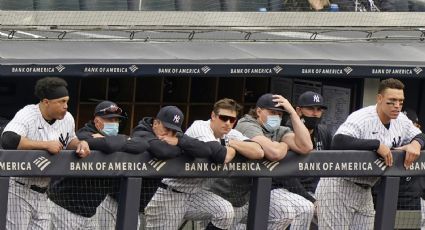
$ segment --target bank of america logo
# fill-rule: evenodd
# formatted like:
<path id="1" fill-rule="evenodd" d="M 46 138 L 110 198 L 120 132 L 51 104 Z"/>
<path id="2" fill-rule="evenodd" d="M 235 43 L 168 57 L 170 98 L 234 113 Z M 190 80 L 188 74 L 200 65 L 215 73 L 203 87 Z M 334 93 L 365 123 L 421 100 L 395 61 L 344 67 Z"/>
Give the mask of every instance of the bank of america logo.
<path id="1" fill-rule="evenodd" d="M 211 69 L 209 66 L 205 66 L 200 69 L 202 70 L 204 74 L 208 73 Z"/>
<path id="2" fill-rule="evenodd" d="M 413 70 L 417 75 L 421 73 L 423 71 L 422 68 L 418 67 L 415 67 Z"/>
<path id="3" fill-rule="evenodd" d="M 51 161 L 50 161 L 46 158 L 42 156 L 40 157 L 39 157 L 32 162 L 42 171 L 49 165 L 51 164 Z"/>
<path id="4" fill-rule="evenodd" d="M 59 65 L 55 67 L 58 71 L 58 72 L 62 72 L 65 68 L 63 65 Z"/>
<path id="5" fill-rule="evenodd" d="M 159 171 L 166 163 L 165 161 L 156 159 L 153 159 L 148 162 L 156 171 Z"/>
<path id="6" fill-rule="evenodd" d="M 139 68 L 135 65 L 133 65 L 129 67 L 130 71 L 133 73 Z"/>
<path id="7" fill-rule="evenodd" d="M 351 73 L 353 70 L 351 67 L 347 67 L 343 69 L 344 71 L 347 75 Z"/>
<path id="8" fill-rule="evenodd" d="M 373 162 L 383 171 L 386 169 L 387 165 L 385 163 L 384 159 L 380 158 L 377 159 Z"/>
<path id="9" fill-rule="evenodd" d="M 266 160 L 261 163 L 265 166 L 267 166 L 265 167 L 269 169 L 269 171 L 272 171 L 276 166 L 280 164 L 278 161 L 270 161 Z"/>
<path id="10" fill-rule="evenodd" d="M 273 69 L 275 72 L 277 74 L 283 70 L 283 68 L 279 66 L 275 66 Z"/>

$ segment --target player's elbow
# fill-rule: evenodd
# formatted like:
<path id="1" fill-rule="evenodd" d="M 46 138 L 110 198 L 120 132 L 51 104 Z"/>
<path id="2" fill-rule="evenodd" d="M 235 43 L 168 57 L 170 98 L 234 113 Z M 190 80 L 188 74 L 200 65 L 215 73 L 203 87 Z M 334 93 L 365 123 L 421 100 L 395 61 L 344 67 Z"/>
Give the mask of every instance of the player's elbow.
<path id="1" fill-rule="evenodd" d="M 310 153 L 313 149 L 313 146 L 308 145 L 306 146 L 301 146 L 297 152 L 300 154 L 301 154 L 305 155 Z"/>
<path id="2" fill-rule="evenodd" d="M 287 153 L 286 151 L 282 151 L 275 150 L 271 151 L 265 152 L 264 156 L 267 160 L 274 161 L 278 161 L 282 160 L 286 155 Z"/>

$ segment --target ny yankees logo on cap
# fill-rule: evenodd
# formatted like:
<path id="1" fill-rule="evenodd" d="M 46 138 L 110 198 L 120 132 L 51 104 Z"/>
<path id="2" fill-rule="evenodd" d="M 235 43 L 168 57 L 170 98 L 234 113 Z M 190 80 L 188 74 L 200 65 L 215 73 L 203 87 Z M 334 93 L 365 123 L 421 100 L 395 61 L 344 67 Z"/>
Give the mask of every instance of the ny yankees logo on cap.
<path id="1" fill-rule="evenodd" d="M 179 123 L 180 120 L 180 116 L 176 114 L 173 119 L 174 123 Z"/>
<path id="2" fill-rule="evenodd" d="M 319 103 L 320 103 L 320 98 L 317 94 L 313 96 L 313 101 Z"/>
<path id="3" fill-rule="evenodd" d="M 157 119 L 161 121 L 163 125 L 167 128 L 178 132 L 182 132 L 182 129 L 181 129 L 184 118 L 183 114 L 181 110 L 175 106 L 166 106 L 161 108 L 156 117 Z"/>

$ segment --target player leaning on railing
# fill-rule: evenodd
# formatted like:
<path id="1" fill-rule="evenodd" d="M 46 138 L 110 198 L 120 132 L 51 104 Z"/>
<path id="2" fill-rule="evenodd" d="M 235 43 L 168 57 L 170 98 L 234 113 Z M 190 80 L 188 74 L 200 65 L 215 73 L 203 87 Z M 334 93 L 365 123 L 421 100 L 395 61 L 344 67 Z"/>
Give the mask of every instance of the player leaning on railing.
<path id="1" fill-rule="evenodd" d="M 38 80 L 35 86 L 35 94 L 40 101 L 36 104 L 27 105 L 16 113 L 14 117 L 4 129 L 2 136 L 2 144 L 4 149 L 33 150 L 45 150 L 52 154 L 57 154 L 64 149 L 69 149 L 76 150 L 76 154 L 80 157 L 87 157 L 90 153 L 90 148 L 86 141 L 80 141 L 75 134 L 75 125 L 73 116 L 67 111 L 69 98 L 67 88 L 67 84 L 63 79 L 54 77 L 47 77 Z M 50 222 L 50 208 L 46 192 L 51 178 L 43 177 L 11 177 L 9 185 L 9 191 L 6 229 L 48 229 Z"/>
<path id="2" fill-rule="evenodd" d="M 391 78 L 381 81 L 376 98 L 376 105 L 369 106 L 356 111 L 349 115 L 345 122 L 339 127 L 334 136 L 332 142 L 332 148 L 340 150 L 367 150 L 376 151 L 388 167 L 393 166 L 393 159 L 391 149 L 396 149 L 405 151 L 404 167 L 408 169 L 413 162 L 419 157 L 420 151 L 425 145 L 425 137 L 417 127 L 401 112 L 404 100 L 404 84 L 399 80 Z M 371 188 L 379 179 L 379 177 L 332 177 L 328 178 L 322 177 L 319 182 L 316 192 L 319 209 L 318 215 L 319 229 L 338 229 L 342 227 L 348 229 L 373 229 L 375 212 L 372 199 Z"/>
<path id="3" fill-rule="evenodd" d="M 53 229 L 95 229 L 97 225 L 97 220 L 92 217 L 96 214 L 96 209 L 105 198 L 108 193 L 117 193 L 119 189 L 119 178 L 82 178 L 64 177 L 52 182 L 49 191 L 49 199 L 52 200 L 52 212 L 51 216 Z M 114 102 L 108 101 L 104 101 L 95 106 L 94 119 L 86 123 L 76 134 L 81 140 L 86 140 L 92 150 L 99 150 L 106 154 L 119 151 L 137 154 L 144 153 L 149 146 L 147 142 L 140 138 L 130 138 L 125 135 L 118 134 L 120 121 L 125 118 L 121 109 Z"/>

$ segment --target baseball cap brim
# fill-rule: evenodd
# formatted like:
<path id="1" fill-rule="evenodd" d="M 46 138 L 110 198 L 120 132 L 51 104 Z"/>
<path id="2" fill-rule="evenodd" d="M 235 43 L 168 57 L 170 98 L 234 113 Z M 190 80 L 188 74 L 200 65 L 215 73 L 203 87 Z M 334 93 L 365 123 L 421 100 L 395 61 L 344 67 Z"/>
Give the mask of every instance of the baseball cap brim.
<path id="1" fill-rule="evenodd" d="M 298 107 L 321 107 L 319 108 L 327 109 L 327 106 L 323 105 L 313 104 L 308 104 L 306 105 L 301 105 Z"/>
<path id="2" fill-rule="evenodd" d="M 125 117 L 121 115 L 117 114 L 107 114 L 105 115 L 99 115 L 100 117 L 105 118 L 116 118 L 125 119 Z"/>
<path id="3" fill-rule="evenodd" d="M 182 129 L 179 127 L 173 124 L 167 122 L 161 121 L 161 122 L 164 126 L 165 127 L 172 130 L 179 132 L 182 132 Z"/>
<path id="4" fill-rule="evenodd" d="M 286 112 L 286 110 L 285 110 L 281 107 L 265 107 L 267 108 L 262 108 L 265 109 L 274 110 L 275 111 Z"/>

